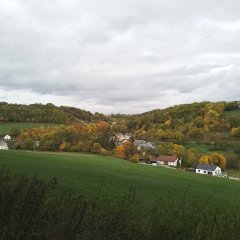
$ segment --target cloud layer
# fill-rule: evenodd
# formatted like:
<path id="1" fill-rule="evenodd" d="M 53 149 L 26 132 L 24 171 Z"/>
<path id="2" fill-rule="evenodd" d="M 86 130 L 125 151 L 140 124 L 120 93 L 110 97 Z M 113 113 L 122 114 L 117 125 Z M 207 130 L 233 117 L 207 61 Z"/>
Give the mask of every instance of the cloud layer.
<path id="1" fill-rule="evenodd" d="M 40 1 L 24 0 L 5 0 L 0 2 L 0 101 L 25 103 L 42 102 L 52 102 L 58 105 L 70 105 L 89 110 L 110 113 L 114 112 L 135 113 L 182 103 L 207 100 L 235 100 L 240 98 L 240 46 L 240 2 L 236 0 L 203 0 L 199 1 L 185 0 L 180 1 L 176 0 L 93 0 L 89 1 L 73 0 L 44 0 Z"/>

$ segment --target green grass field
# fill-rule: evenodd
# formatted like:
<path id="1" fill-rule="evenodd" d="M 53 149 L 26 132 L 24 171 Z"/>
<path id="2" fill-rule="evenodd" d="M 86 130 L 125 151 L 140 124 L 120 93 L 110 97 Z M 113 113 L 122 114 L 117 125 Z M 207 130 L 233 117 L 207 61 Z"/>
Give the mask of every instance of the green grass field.
<path id="1" fill-rule="evenodd" d="M 148 206 L 152 206 L 156 203 L 161 201 L 168 202 L 177 203 L 181 202 L 183 196 L 190 201 L 195 200 L 202 203 L 206 207 L 218 206 L 231 209 L 240 209 L 240 182 L 236 181 L 208 176 L 197 175 L 193 173 L 184 172 L 173 169 L 137 164 L 115 158 L 96 155 L 63 153 L 23 152 L 25 151 L 0 151 L 0 165 L 5 165 L 12 173 L 17 174 L 37 175 L 42 178 L 47 180 L 53 177 L 57 178 L 59 182 L 59 189 L 70 189 L 74 192 L 90 198 L 95 197 L 100 193 L 101 199 L 111 199 L 116 200 L 127 194 L 129 187 L 134 187 L 136 194 L 136 199 L 148 208 Z"/>
<path id="2" fill-rule="evenodd" d="M 57 124 L 45 123 L 26 123 L 21 122 L 17 123 L 0 123 L 0 136 L 2 135 L 9 134 L 10 129 L 14 127 L 15 128 L 19 128 L 17 129 L 23 130 L 31 128 L 37 128 L 43 126 L 45 127 L 50 126 L 54 126 Z"/>
<path id="3" fill-rule="evenodd" d="M 195 148 L 198 152 L 202 154 L 210 152 L 209 151 L 209 147 L 211 147 L 211 145 L 196 143 L 192 143 L 190 144 L 186 144 L 185 147 L 188 148 Z"/>
<path id="4" fill-rule="evenodd" d="M 224 117 L 240 117 L 240 110 L 235 110 L 231 111 L 225 111 L 223 114 Z"/>

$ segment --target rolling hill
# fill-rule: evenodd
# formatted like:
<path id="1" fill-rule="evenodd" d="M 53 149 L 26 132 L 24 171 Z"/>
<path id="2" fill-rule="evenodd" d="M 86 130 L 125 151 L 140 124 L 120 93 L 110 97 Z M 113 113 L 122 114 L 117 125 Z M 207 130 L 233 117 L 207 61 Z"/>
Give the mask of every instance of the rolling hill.
<path id="1" fill-rule="evenodd" d="M 107 118 L 102 114 L 96 113 L 94 114 L 88 111 L 77 108 L 72 107 L 62 106 L 58 107 L 50 103 L 46 104 L 32 104 L 28 105 L 18 104 L 9 104 L 5 102 L 0 102 L 0 122 L 23 122 L 46 123 L 60 123 L 65 124 L 74 121 L 84 121 L 89 122 L 95 120 L 101 120 L 101 118 Z"/>
<path id="2" fill-rule="evenodd" d="M 172 169 L 160 168 L 134 163 L 118 159 L 96 155 L 65 153 L 33 152 L 13 151 L 0 151 L 0 165 L 4 164 L 5 168 L 0 168 L 0 217 L 0 239 L 9 239 L 11 235 L 20 239 L 49 239 L 53 240 L 78 239 L 101 239 L 110 240 L 114 239 L 145 240 L 165 239 L 186 240 L 198 239 L 213 240 L 220 240 L 224 239 L 235 240 L 239 238 L 240 182 L 226 179 L 183 172 Z"/>
<path id="3" fill-rule="evenodd" d="M 216 207 L 225 208 L 230 211 L 234 211 L 240 208 L 240 182 L 215 177 L 198 175 L 193 173 L 179 171 L 174 169 L 158 168 L 147 165 L 137 164 L 114 158 L 97 155 L 68 153 L 27 152 L 21 151 L 0 151 L 0 165 L 5 165 L 13 174 L 19 174 L 36 175 L 47 180 L 53 177 L 58 179 L 60 189 L 64 190 L 71 189 L 76 193 L 86 196 L 90 198 L 96 197 L 100 194 L 103 199 L 119 200 L 123 196 L 127 194 L 130 187 L 134 188 L 136 200 L 140 202 L 146 208 L 150 208 L 157 203 L 162 204 L 178 204 L 184 196 L 188 202 L 194 201 L 204 205 L 208 200 L 207 208 Z"/>

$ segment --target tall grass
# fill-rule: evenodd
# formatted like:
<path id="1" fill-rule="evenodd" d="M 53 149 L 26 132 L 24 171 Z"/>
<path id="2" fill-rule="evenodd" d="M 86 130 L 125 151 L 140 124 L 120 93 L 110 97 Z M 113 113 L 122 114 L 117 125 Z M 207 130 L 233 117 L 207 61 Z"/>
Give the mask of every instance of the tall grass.
<path id="1" fill-rule="evenodd" d="M 204 239 L 208 240 L 233 239 L 239 239 L 240 235 L 240 216 L 238 212 L 234 213 L 217 207 L 210 209 L 207 207 L 208 201 L 201 203 L 193 199 L 188 199 L 188 189 L 183 193 L 182 197 L 178 202 L 174 202 L 169 199 L 161 199 L 153 206 L 151 211 L 144 209 L 144 206 L 140 205 L 135 198 L 135 193 L 134 188 L 130 188 L 127 194 L 117 201 L 104 201 L 100 194 L 93 199 L 88 199 L 82 196 L 77 196 L 71 192 L 58 192 L 57 179 L 53 178 L 49 182 L 45 182 L 35 177 L 31 178 L 24 176 L 12 176 L 6 168 L 0 168 L 0 239 L 28 240 L 32 239 L 69 240 L 83 240 L 87 239 L 102 240 L 122 239 L 126 240 L 143 239 Z"/>

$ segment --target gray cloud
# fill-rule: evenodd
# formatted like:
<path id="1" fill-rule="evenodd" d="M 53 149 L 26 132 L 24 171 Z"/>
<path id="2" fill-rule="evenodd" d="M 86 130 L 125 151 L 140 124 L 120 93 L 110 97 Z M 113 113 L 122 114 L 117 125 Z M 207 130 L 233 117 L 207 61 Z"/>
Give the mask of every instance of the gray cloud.
<path id="1" fill-rule="evenodd" d="M 180 1 L 174 0 L 118 0 L 114 1 L 104 0 L 81 1 L 77 0 L 44 0 L 40 1 L 24 0 L 6 0 L 0 2 L 0 100 L 25 103 L 50 101 L 58 105 L 71 105 L 90 110 L 109 113 L 114 112 L 121 112 L 134 113 L 187 102 L 209 100 L 215 101 L 239 99 L 240 55 L 240 3 L 236 0 L 206 0 L 200 1 L 184 0 Z"/>

